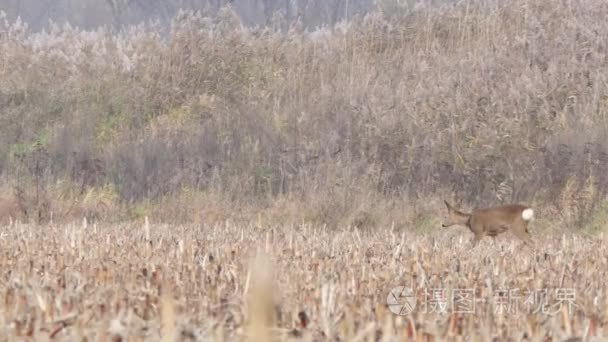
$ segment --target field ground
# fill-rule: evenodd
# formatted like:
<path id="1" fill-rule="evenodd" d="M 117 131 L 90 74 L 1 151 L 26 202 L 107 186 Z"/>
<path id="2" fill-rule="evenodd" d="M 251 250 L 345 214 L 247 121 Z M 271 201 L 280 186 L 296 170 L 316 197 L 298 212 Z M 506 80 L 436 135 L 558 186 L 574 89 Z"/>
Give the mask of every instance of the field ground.
<path id="1" fill-rule="evenodd" d="M 539 246 L 533 254 L 506 233 L 495 241 L 485 238 L 477 249 L 469 249 L 471 234 L 459 228 L 421 234 L 388 229 L 371 231 L 339 230 L 308 226 L 274 227 L 254 223 L 242 226 L 228 223 L 216 226 L 179 226 L 150 224 L 37 226 L 13 224 L 0 227 L 0 296 L 0 339 L 9 340 L 102 340 L 189 340 L 265 340 L 264 334 L 270 333 L 282 340 L 364 340 L 396 341 L 412 335 L 423 341 L 434 340 L 562 341 L 571 337 L 608 336 L 606 287 L 608 254 L 604 238 L 569 235 L 534 236 Z M 417 294 L 415 306 L 386 305 L 392 289 L 399 286 L 411 287 Z M 272 330 L 262 329 L 267 324 L 273 324 Z M 394 303 L 405 304 L 403 296 Z"/>

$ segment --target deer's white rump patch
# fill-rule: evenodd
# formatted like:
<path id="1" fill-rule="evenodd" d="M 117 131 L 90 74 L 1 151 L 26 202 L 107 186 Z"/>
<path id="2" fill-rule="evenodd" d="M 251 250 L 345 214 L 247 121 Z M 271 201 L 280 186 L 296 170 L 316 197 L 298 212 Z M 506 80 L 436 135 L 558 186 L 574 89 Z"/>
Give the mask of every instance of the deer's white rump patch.
<path id="1" fill-rule="evenodd" d="M 522 216 L 523 220 L 528 221 L 532 220 L 534 216 L 534 212 L 533 209 L 529 208 L 526 209 L 522 211 Z"/>

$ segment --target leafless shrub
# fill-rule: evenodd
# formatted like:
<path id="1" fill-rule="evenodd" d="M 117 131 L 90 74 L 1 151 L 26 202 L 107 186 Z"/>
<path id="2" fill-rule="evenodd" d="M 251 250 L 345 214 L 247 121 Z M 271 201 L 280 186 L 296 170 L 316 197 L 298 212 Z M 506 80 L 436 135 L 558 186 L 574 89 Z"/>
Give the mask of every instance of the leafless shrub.
<path id="1" fill-rule="evenodd" d="M 268 206 L 268 200 L 318 198 L 322 192 L 344 221 L 373 222 L 371 216 L 357 218 L 357 207 L 347 200 L 354 189 L 391 206 L 407 199 L 408 203 L 425 200 L 446 193 L 470 206 L 490 205 L 500 202 L 531 202 L 537 206 L 568 208 L 559 198 L 587 202 L 578 217 L 589 217 L 595 202 L 605 199 L 608 183 L 605 172 L 608 150 L 605 140 L 606 82 L 605 34 L 608 26 L 603 19 L 608 10 L 600 0 L 582 4 L 535 1 L 471 2 L 412 8 L 400 16 L 377 12 L 315 32 L 307 32 L 295 24 L 287 33 L 269 28 L 249 31 L 228 8 L 213 16 L 184 11 L 175 17 L 167 37 L 152 26 L 134 27 L 115 35 L 101 29 L 91 32 L 53 25 L 48 32 L 31 35 L 21 23 L 3 23 L 0 39 L 0 102 L 0 171 L 10 182 L 15 179 L 20 163 L 8 157 L 19 151 L 32 155 L 25 147 L 43 141 L 45 153 L 42 188 L 60 180 L 79 185 L 81 190 L 110 185 L 126 205 L 158 201 L 188 189 L 225 196 L 227 203 Z M 32 180 L 27 188 L 37 189 Z M 560 196 L 570 190 L 577 194 Z"/>

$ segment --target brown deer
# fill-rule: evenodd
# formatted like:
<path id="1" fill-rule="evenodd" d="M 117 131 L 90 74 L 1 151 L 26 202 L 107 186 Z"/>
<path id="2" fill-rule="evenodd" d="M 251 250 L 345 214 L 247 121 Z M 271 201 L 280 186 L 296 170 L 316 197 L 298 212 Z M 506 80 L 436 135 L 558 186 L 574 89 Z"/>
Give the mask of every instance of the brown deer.
<path id="1" fill-rule="evenodd" d="M 448 210 L 447 220 L 441 226 L 445 228 L 455 225 L 459 225 L 468 227 L 474 235 L 473 244 L 474 248 L 485 235 L 495 238 L 499 234 L 503 233 L 509 230 L 531 248 L 535 248 L 528 229 L 528 223 L 534 218 L 534 212 L 532 208 L 524 205 L 515 204 L 489 208 L 474 209 L 471 213 L 464 213 L 454 208 L 446 201 L 444 201 Z"/>

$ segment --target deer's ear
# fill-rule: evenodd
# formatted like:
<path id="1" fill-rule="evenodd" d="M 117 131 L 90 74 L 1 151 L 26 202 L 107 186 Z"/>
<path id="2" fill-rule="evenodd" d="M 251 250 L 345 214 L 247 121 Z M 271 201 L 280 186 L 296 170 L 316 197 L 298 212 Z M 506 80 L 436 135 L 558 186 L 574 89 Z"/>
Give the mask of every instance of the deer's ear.
<path id="1" fill-rule="evenodd" d="M 444 201 L 444 202 L 446 206 L 448 209 L 449 210 L 453 209 L 452 208 L 450 204 L 445 200 Z"/>

